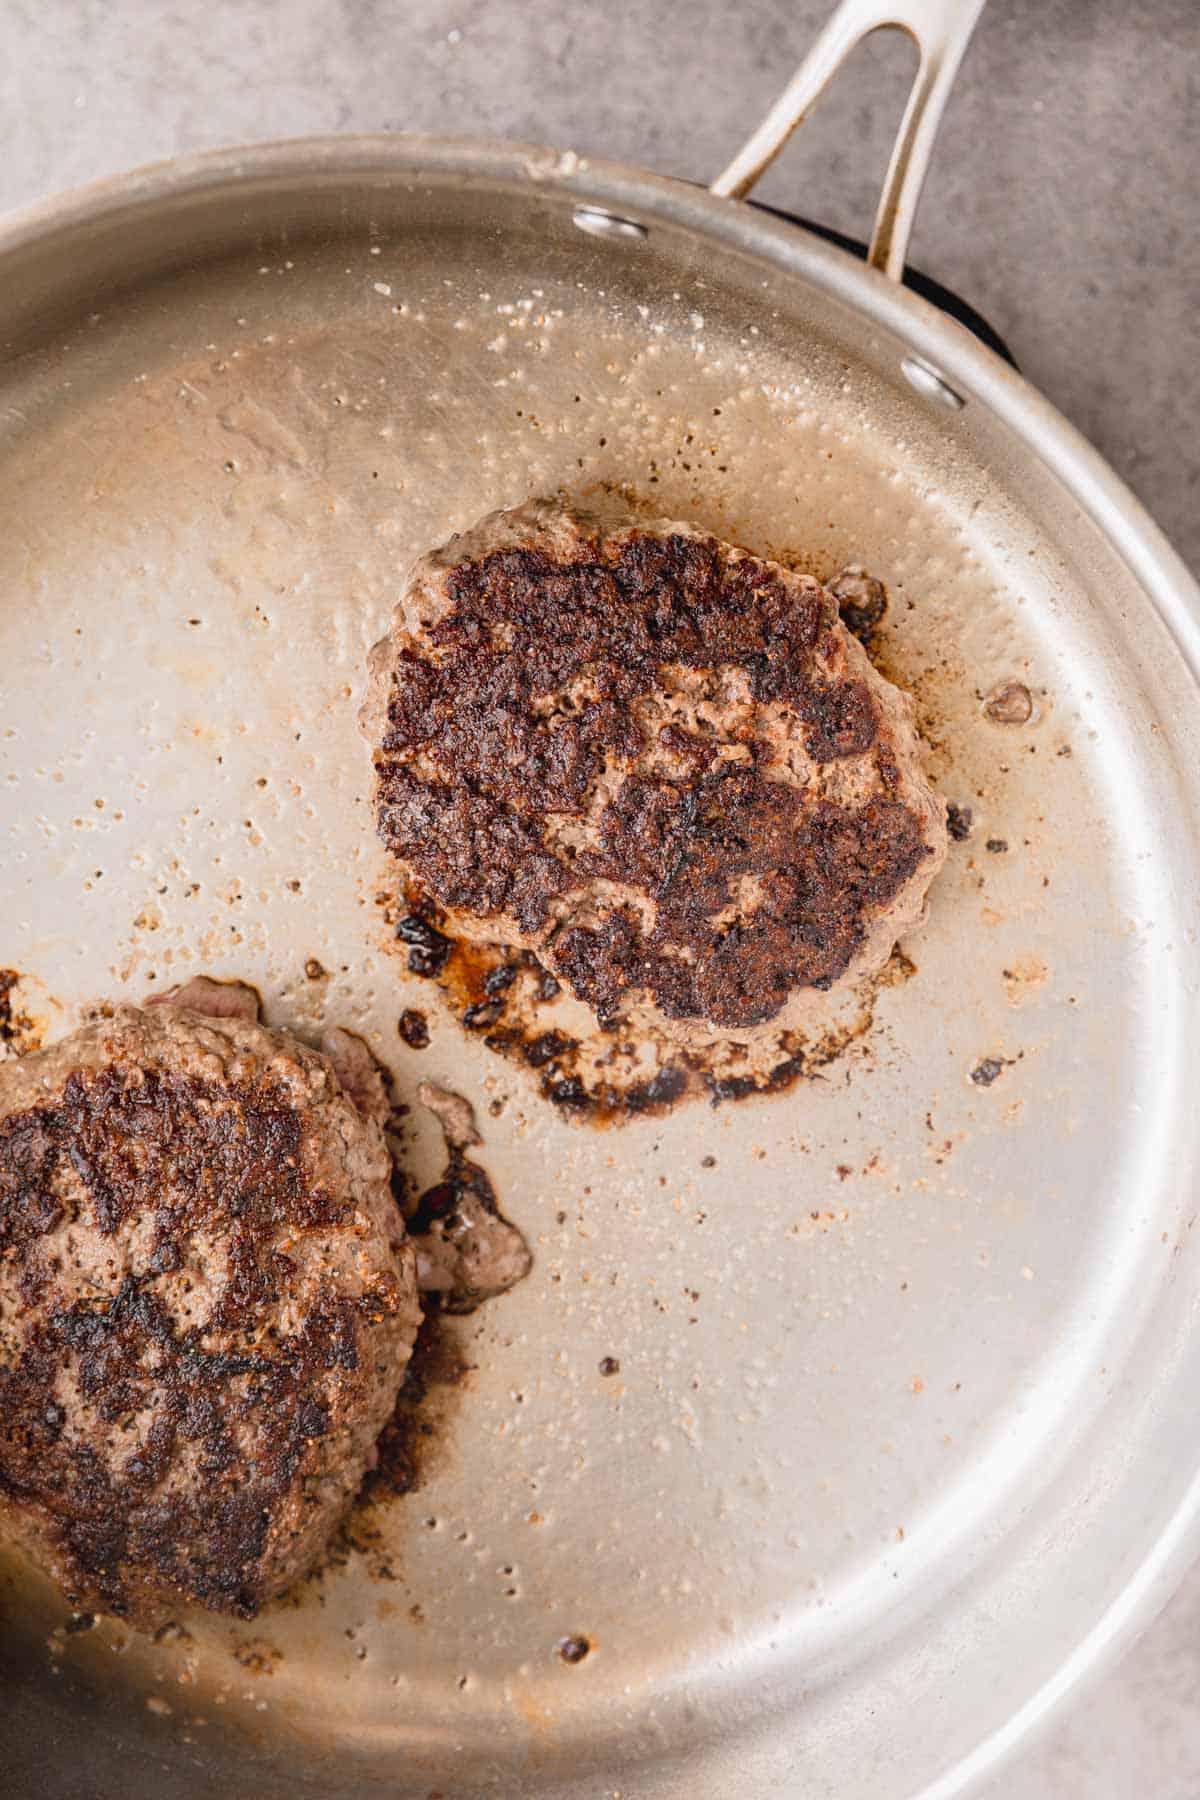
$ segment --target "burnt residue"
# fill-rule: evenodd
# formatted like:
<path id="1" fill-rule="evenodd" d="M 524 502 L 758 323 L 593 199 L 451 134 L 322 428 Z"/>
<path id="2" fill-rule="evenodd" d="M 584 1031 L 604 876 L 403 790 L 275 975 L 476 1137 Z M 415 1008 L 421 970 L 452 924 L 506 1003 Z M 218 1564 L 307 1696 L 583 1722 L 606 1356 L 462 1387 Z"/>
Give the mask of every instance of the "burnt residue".
<path id="1" fill-rule="evenodd" d="M 888 608 L 888 595 L 884 584 L 858 565 L 846 568 L 829 583 L 829 591 L 837 602 L 841 621 L 849 631 L 870 653 Z"/>
<path id="2" fill-rule="evenodd" d="M 4 967 L 0 972 L 0 1056 L 10 1055 L 15 1056 L 27 1054 L 39 1048 L 41 1043 L 40 1033 L 32 1016 L 14 1002 L 14 991 L 22 979 L 19 971 Z"/>
<path id="3" fill-rule="evenodd" d="M 534 991 L 534 999 L 545 1004 L 561 995 L 561 985 L 555 976 L 533 958 L 533 965 L 538 971 Z"/>
<path id="4" fill-rule="evenodd" d="M 495 1009 L 494 1023 L 482 1034 L 489 1049 L 535 1075 L 541 1096 L 567 1119 L 597 1125 L 617 1124 L 642 1116 L 662 1116 L 687 1099 L 701 1096 L 714 1105 L 782 1091 L 802 1079 L 816 1077 L 867 1036 L 879 991 L 910 979 L 915 965 L 897 947 L 885 967 L 833 1005 L 830 1021 L 820 1032 L 782 1031 L 752 1046 L 718 1038 L 700 1047 L 686 1048 L 643 1024 L 635 1041 L 618 1028 L 607 1028 L 574 1004 L 570 1030 L 553 1021 L 565 1000 L 556 983 L 548 993 L 543 967 L 532 953 L 501 945 L 445 938 L 451 947 L 437 978 L 437 989 L 457 1020 L 478 1005 Z"/>
<path id="5" fill-rule="evenodd" d="M 520 1051 L 530 1068 L 542 1069 L 553 1063 L 561 1065 L 578 1047 L 578 1040 L 561 1030 L 551 1030 L 537 1034 L 534 1038 L 521 1040 Z"/>
<path id="6" fill-rule="evenodd" d="M 10 969 L 0 969 L 0 1043 L 11 1044 L 17 1034 L 14 1022 L 12 999 L 12 992 L 20 979 L 18 972 Z"/>
<path id="7" fill-rule="evenodd" d="M 664 1016 L 739 1031 L 773 1020 L 796 989 L 830 987 L 852 962 L 873 919 L 893 902 L 931 852 L 923 815 L 907 804 L 869 684 L 846 673 L 836 607 L 822 587 L 702 536 L 636 530 L 580 541 L 578 553 L 560 560 L 541 547 L 514 546 L 456 564 L 445 577 L 447 610 L 395 656 L 383 740 L 375 746 L 377 826 L 382 839 L 423 893 L 447 911 L 512 925 L 526 939 L 544 942 L 556 973 L 606 1020 L 633 996 L 645 996 Z M 773 707 L 817 764 L 874 757 L 863 799 L 844 805 L 782 778 L 757 715 Z M 415 913 L 398 926 L 415 972 L 433 975 L 444 948 Z M 845 574 L 846 604 L 877 624 L 887 601 L 879 584 L 856 570 Z M 677 691 L 692 725 L 651 720 L 646 708 Z M 482 996 L 462 1022 L 485 1030 L 495 995 Z M 696 703 L 727 718 L 725 736 L 692 718 Z"/>
<path id="8" fill-rule="evenodd" d="M 483 984 L 484 993 L 492 999 L 506 993 L 520 973 L 522 964 L 519 958 L 507 961 L 502 961 L 485 976 Z"/>
<path id="9" fill-rule="evenodd" d="M 973 1084 L 986 1087 L 992 1085 L 1001 1074 L 1006 1065 L 1006 1060 L 994 1057 L 986 1057 L 977 1062 L 970 1071 L 970 1079 Z"/>
<path id="10" fill-rule="evenodd" d="M 408 966 L 413 973 L 422 976 L 435 976 L 441 973 L 453 949 L 452 941 L 439 931 L 429 919 L 414 911 L 401 918 L 394 929 L 397 940 L 408 947 Z"/>
<path id="11" fill-rule="evenodd" d="M 635 1106 L 646 1112 L 665 1112 L 684 1096 L 690 1085 L 689 1076 L 694 1069 L 696 1059 L 692 1058 L 692 1069 L 680 1063 L 669 1063 L 655 1075 L 636 1086 L 634 1097 Z"/>
<path id="12" fill-rule="evenodd" d="M 153 1633 L 153 1641 L 157 1646 L 179 1645 L 179 1644 L 190 1645 L 194 1642 L 193 1634 L 177 1620 L 168 1620 Z"/>
<path id="13" fill-rule="evenodd" d="M 973 823 L 972 809 L 950 802 L 947 806 L 947 830 L 951 840 L 959 842 L 966 841 L 971 834 Z"/>
<path id="14" fill-rule="evenodd" d="M 262 1638 L 237 1641 L 232 1650 L 233 1658 L 243 1670 L 255 1677 L 272 1676 L 276 1668 L 283 1660 L 283 1655 L 277 1646 Z"/>
<path id="15" fill-rule="evenodd" d="M 503 1002 L 501 998 L 490 997 L 467 1007 L 461 1015 L 461 1022 L 468 1031 L 484 1031 L 497 1023 L 503 1011 Z"/>
<path id="16" fill-rule="evenodd" d="M 430 1033 L 426 1015 L 418 1009 L 405 1009 L 400 1015 L 397 1028 L 401 1038 L 411 1048 L 417 1050 L 426 1048 L 430 1041 Z"/>
<path id="17" fill-rule="evenodd" d="M 592 1647 L 589 1639 L 584 1634 L 571 1634 L 560 1639 L 556 1646 L 557 1654 L 563 1662 L 573 1666 L 583 1662 L 590 1653 Z"/>
<path id="18" fill-rule="evenodd" d="M 792 1086 L 806 1071 L 808 1066 L 805 1049 L 801 1048 L 774 1065 L 764 1076 L 735 1074 L 729 1075 L 705 1074 L 705 1083 L 714 1107 L 729 1101 L 742 1100 L 761 1093 L 773 1094 Z"/>
<path id="19" fill-rule="evenodd" d="M 597 1101 L 597 1097 L 588 1091 L 579 1077 L 574 1075 L 556 1075 L 543 1084 L 543 1094 L 564 1113 L 581 1115 L 594 1112 L 598 1105 L 603 1108 L 606 1096 Z M 632 1087 L 627 1097 L 626 1110 L 631 1114 L 635 1111 L 644 1109 L 638 1105 L 638 1091 Z"/>
<path id="20" fill-rule="evenodd" d="M 532 1264 L 532 1255 L 522 1233 L 501 1212 L 494 1187 L 485 1168 L 469 1152 L 482 1143 L 470 1104 L 463 1096 L 431 1083 L 421 1083 L 419 1100 L 438 1120 L 445 1142 L 446 1164 L 438 1179 L 415 1199 L 402 1202 L 409 1234 L 416 1250 L 419 1283 L 426 1296 L 449 1314 L 467 1313 L 524 1279 Z"/>

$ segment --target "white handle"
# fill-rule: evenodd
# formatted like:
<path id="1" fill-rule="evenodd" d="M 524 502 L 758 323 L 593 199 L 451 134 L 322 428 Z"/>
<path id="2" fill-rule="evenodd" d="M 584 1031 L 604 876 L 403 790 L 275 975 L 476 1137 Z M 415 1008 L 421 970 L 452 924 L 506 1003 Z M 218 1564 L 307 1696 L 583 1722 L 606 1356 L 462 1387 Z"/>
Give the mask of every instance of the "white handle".
<path id="1" fill-rule="evenodd" d="M 883 187 L 868 255 L 870 264 L 898 282 L 902 279 L 912 224 L 948 95 L 985 0 L 842 0 L 801 67 L 761 125 L 711 187 L 715 194 L 745 198 L 855 47 L 870 33 L 883 28 L 903 29 L 917 45 L 920 61 Z"/>

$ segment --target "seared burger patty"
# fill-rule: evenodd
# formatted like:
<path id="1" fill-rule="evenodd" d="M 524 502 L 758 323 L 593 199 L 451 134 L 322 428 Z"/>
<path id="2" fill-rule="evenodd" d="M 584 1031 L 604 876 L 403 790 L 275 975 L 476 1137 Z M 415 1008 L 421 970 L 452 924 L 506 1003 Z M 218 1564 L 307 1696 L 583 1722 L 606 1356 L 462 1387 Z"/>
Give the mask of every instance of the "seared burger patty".
<path id="1" fill-rule="evenodd" d="M 604 1021 L 646 1014 L 678 1035 L 742 1034 L 797 1021 L 816 992 L 883 964 L 900 932 L 916 921 L 946 847 L 944 807 L 925 780 L 909 699 L 879 675 L 839 621 L 836 601 L 820 584 L 681 523 L 653 523 L 534 502 L 491 517 L 416 564 L 388 635 L 376 648 L 362 724 L 374 754 L 376 827 L 414 889 L 447 913 L 453 933 L 531 947 Z"/>
<path id="2" fill-rule="evenodd" d="M 123 1007 L 46 1051 L 0 1067 L 0 1518 L 50 1570 L 75 1604 L 153 1621 L 185 1599 L 246 1617 L 306 1572 L 358 1487 L 395 1400 L 419 1320 L 413 1254 L 389 1188 L 390 1163 L 379 1127 L 353 1105 L 325 1057 L 257 1024 L 244 990 L 194 983 L 182 998 L 235 1014 L 217 1018 L 174 1006 Z"/>

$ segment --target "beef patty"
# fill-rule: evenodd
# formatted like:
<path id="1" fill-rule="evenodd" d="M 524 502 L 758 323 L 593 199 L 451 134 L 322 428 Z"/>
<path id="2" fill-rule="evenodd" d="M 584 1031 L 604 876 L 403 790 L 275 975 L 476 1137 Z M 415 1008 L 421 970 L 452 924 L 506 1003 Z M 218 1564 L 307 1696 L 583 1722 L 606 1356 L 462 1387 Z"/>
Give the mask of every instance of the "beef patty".
<path id="1" fill-rule="evenodd" d="M 419 1320 L 414 1257 L 389 1188 L 390 1162 L 379 1127 L 353 1105 L 324 1056 L 260 1025 L 246 991 L 200 983 L 184 992 L 190 1006 L 121 1007 L 49 1050 L 0 1066 L 0 1519 L 52 1573 L 76 1606 L 108 1610 L 150 1623 L 186 1599 L 245 1617 L 306 1572 L 357 1489 L 396 1397 Z M 205 1003 L 234 1016 L 202 1016 Z"/>
<path id="2" fill-rule="evenodd" d="M 882 965 L 900 933 L 921 917 L 926 890 L 946 851 L 945 808 L 924 777 L 910 699 L 881 677 L 840 622 L 835 598 L 818 583 L 691 527 L 533 502 L 492 516 L 415 564 L 388 635 L 372 652 L 370 689 L 360 722 L 374 752 L 376 828 L 416 894 L 441 908 L 453 933 L 529 947 L 607 1023 L 650 1018 L 676 1036 L 755 1035 L 766 1027 L 799 1024 L 822 990 Z"/>

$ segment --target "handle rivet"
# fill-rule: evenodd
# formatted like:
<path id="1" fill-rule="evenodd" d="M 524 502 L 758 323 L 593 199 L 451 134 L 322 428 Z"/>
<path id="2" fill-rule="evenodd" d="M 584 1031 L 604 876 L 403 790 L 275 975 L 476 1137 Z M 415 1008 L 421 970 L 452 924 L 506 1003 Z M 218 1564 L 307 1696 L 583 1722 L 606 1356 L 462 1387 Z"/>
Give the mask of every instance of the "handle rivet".
<path id="1" fill-rule="evenodd" d="M 965 398 L 947 383 L 941 375 L 930 365 L 914 357 L 906 357 L 901 364 L 902 372 L 912 387 L 923 397 L 933 401 L 949 411 L 961 411 L 966 403 Z"/>
<path id="2" fill-rule="evenodd" d="M 604 238 L 616 238 L 645 239 L 648 235 L 648 228 L 641 223 L 612 214 L 602 209 L 588 206 L 577 206 L 572 213 L 573 221 L 577 228 L 591 235 Z"/>

